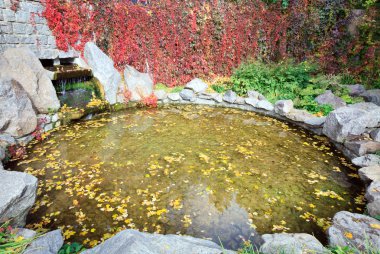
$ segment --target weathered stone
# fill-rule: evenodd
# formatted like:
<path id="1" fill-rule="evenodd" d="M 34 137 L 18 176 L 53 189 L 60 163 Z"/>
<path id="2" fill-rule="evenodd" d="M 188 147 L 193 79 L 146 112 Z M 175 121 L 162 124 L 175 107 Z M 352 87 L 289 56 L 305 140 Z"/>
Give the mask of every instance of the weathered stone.
<path id="1" fill-rule="evenodd" d="M 193 93 L 201 93 L 206 91 L 208 87 L 208 85 L 200 79 L 198 78 L 196 78 L 186 84 L 185 87 L 186 88 L 191 90 L 195 92 Z"/>
<path id="2" fill-rule="evenodd" d="M 322 94 L 316 97 L 315 100 L 318 104 L 322 105 L 326 104 L 330 105 L 335 109 L 345 106 L 347 104 L 339 97 L 334 95 L 331 90 L 326 90 L 325 93 Z"/>
<path id="3" fill-rule="evenodd" d="M 259 108 L 264 109 L 268 111 L 273 111 L 274 109 L 274 108 L 273 104 L 268 101 L 264 99 L 262 100 L 261 100 L 257 103 L 256 107 Z"/>
<path id="4" fill-rule="evenodd" d="M 168 99 L 170 99 L 172 101 L 179 101 L 181 98 L 179 94 L 180 93 L 169 93 L 168 95 Z"/>
<path id="5" fill-rule="evenodd" d="M 0 66 L 0 71 L 19 82 L 28 95 L 35 109 L 40 113 L 47 113 L 51 110 L 58 110 L 60 106 L 60 103 L 56 94 L 56 91 L 50 79 L 46 74 L 46 71 L 37 57 L 29 48 L 10 48 L 5 51 L 3 55 L 5 60 Z"/>
<path id="6" fill-rule="evenodd" d="M 0 73 L 0 131 L 8 133 L 16 137 L 19 137 L 25 135 L 34 131 L 37 125 L 37 117 L 35 113 L 31 102 L 27 94 L 20 84 L 16 80 L 1 76 L 2 74 Z"/>
<path id="7" fill-rule="evenodd" d="M 262 236 L 264 240 L 264 244 L 261 246 L 260 250 L 262 253 L 269 254 L 287 253 L 298 254 L 303 254 L 312 253 L 316 254 L 321 253 L 326 253 L 326 249 L 323 246 L 314 236 L 307 234 L 300 233 L 298 234 L 279 233 L 277 234 L 266 234 Z"/>
<path id="8" fill-rule="evenodd" d="M 250 90 L 252 91 L 248 91 L 247 94 L 249 98 L 253 98 L 259 100 L 266 100 L 265 96 L 264 96 L 260 93 L 256 91 Z"/>
<path id="9" fill-rule="evenodd" d="M 208 100 L 212 100 L 216 95 L 217 97 L 217 93 L 211 93 L 203 92 L 199 94 L 198 97 L 200 99 Z"/>
<path id="10" fill-rule="evenodd" d="M 224 102 L 223 101 L 223 96 L 221 94 L 217 94 L 217 95 L 213 97 L 213 100 L 218 103 Z"/>
<path id="11" fill-rule="evenodd" d="M 294 105 L 292 100 L 280 100 L 275 103 L 274 110 L 277 114 L 284 115 L 288 114 L 290 111 L 294 109 Z"/>
<path id="12" fill-rule="evenodd" d="M 297 122 L 304 122 L 315 117 L 311 114 L 305 110 L 293 109 L 291 111 L 285 114 L 285 118 L 286 116 L 287 118 Z"/>
<path id="13" fill-rule="evenodd" d="M 35 137 L 34 135 L 30 134 L 25 136 L 24 136 L 20 138 L 17 138 L 16 140 L 18 145 L 23 146 L 25 146 L 29 144 Z"/>
<path id="14" fill-rule="evenodd" d="M 322 126 L 326 120 L 326 117 L 318 117 L 314 116 L 316 117 L 312 117 L 305 120 L 304 122 L 309 125 L 316 126 Z"/>
<path id="15" fill-rule="evenodd" d="M 231 90 L 229 90 L 224 94 L 223 98 L 223 102 L 224 101 L 231 104 L 232 104 L 233 102 L 234 104 L 237 99 L 237 94 Z"/>
<path id="16" fill-rule="evenodd" d="M 252 98 L 250 97 L 245 99 L 245 103 L 254 107 L 256 107 L 259 102 L 260 101 L 256 98 Z"/>
<path id="17" fill-rule="evenodd" d="M 330 138 L 338 142 L 342 142 L 346 140 L 350 136 L 356 136 L 360 135 L 365 132 L 366 128 L 376 127 L 380 120 L 380 108 L 374 104 L 370 103 L 357 103 L 359 104 L 349 105 L 335 110 L 329 114 L 324 125 L 323 133 Z"/>
<path id="18" fill-rule="evenodd" d="M 380 165 L 380 156 L 373 154 L 369 154 L 359 157 L 353 159 L 352 162 L 355 165 L 359 167 L 366 167 L 371 166 Z"/>
<path id="19" fill-rule="evenodd" d="M 356 248 L 360 250 L 364 250 L 366 246 L 371 246 L 375 249 L 380 249 L 380 229 L 375 226 L 380 224 L 379 221 L 371 217 L 360 214 L 357 214 L 344 211 L 336 213 L 333 219 L 333 224 L 328 230 L 329 243 L 333 247 L 338 246 L 342 247 L 349 246 Z"/>
<path id="20" fill-rule="evenodd" d="M 365 197 L 366 198 L 368 202 L 367 206 L 367 210 L 370 216 L 374 217 L 379 216 L 380 216 L 380 181 L 375 182 L 375 180 L 367 189 Z M 379 170 L 378 175 L 379 178 L 380 176 L 380 167 L 377 169 Z"/>
<path id="21" fill-rule="evenodd" d="M 13 233 L 15 233 L 16 236 L 20 236 L 24 238 L 25 239 L 30 239 L 36 236 L 37 233 L 35 231 L 28 229 L 22 228 L 19 228 L 15 229 Z"/>
<path id="22" fill-rule="evenodd" d="M 360 84 L 355 84 L 353 85 L 346 85 L 345 87 L 348 89 L 350 97 L 351 96 L 358 96 L 365 92 L 366 90 L 364 86 Z"/>
<path id="23" fill-rule="evenodd" d="M 30 209 L 33 205 L 35 201 L 36 197 L 37 183 L 37 178 L 31 175 L 25 173 L 2 170 L 0 172 L 0 222 L 8 219 L 12 219 L 11 223 L 16 226 L 24 226 L 26 217 Z"/>
<path id="24" fill-rule="evenodd" d="M 116 70 L 114 66 L 114 62 L 104 53 L 92 42 L 88 42 L 85 46 L 84 53 L 84 57 L 88 65 L 88 66 L 92 68 L 93 74 L 99 81 L 102 85 L 104 90 L 105 95 L 105 99 L 111 104 L 115 104 L 117 101 L 117 94 L 119 85 L 121 82 L 121 77 L 120 73 Z"/>
<path id="25" fill-rule="evenodd" d="M 358 172 L 361 179 L 368 184 L 372 182 L 373 181 L 380 181 L 380 165 L 373 165 L 375 166 L 364 167 L 360 169 L 359 170 Z"/>
<path id="26" fill-rule="evenodd" d="M 372 90 L 368 90 L 360 95 L 364 98 L 364 100 L 367 102 L 371 102 L 375 104 L 380 106 L 380 89 L 374 89 Z"/>
<path id="27" fill-rule="evenodd" d="M 242 105 L 246 104 L 245 103 L 245 99 L 239 96 L 238 96 L 235 102 L 235 104 Z"/>
<path id="28" fill-rule="evenodd" d="M 378 128 L 370 132 L 370 135 L 373 140 L 376 141 L 380 142 L 380 129 Z"/>
<path id="29" fill-rule="evenodd" d="M 167 94 L 164 90 L 156 90 L 155 89 L 154 94 L 157 98 L 157 99 L 161 101 L 167 98 L 168 95 Z"/>
<path id="30" fill-rule="evenodd" d="M 187 89 L 186 88 L 182 90 L 179 95 L 180 95 L 183 100 L 190 101 L 194 101 L 196 99 L 195 94 L 193 90 Z"/>
<path id="31" fill-rule="evenodd" d="M 159 253 L 172 254 L 219 254 L 223 253 L 230 254 L 234 253 L 234 252 L 223 249 L 215 243 L 207 240 L 199 239 L 188 236 L 166 235 L 142 233 L 135 230 L 124 230 L 113 237 L 107 240 L 103 243 L 91 249 L 82 252 L 82 254 L 142 254 L 140 253 L 149 254 L 155 254 Z"/>
<path id="32" fill-rule="evenodd" d="M 0 147 L 5 148 L 7 148 L 9 146 L 16 145 L 17 143 L 14 137 L 12 137 L 12 135 L 5 133 L 4 134 L 0 134 Z"/>
<path id="33" fill-rule="evenodd" d="M 134 68 L 131 66 L 127 65 L 124 72 L 124 78 L 129 91 L 131 91 L 132 95 L 131 100 L 134 101 L 138 101 L 142 99 L 150 96 L 153 92 L 153 81 L 151 75 L 148 73 L 143 73 L 138 71 Z"/>
<path id="34" fill-rule="evenodd" d="M 366 154 L 370 154 L 380 150 L 380 142 L 376 142 L 367 140 L 363 140 L 361 141 L 355 141 L 345 142 L 344 145 L 346 147 L 354 153 L 354 154 L 358 156 L 362 156 Z"/>
<path id="35" fill-rule="evenodd" d="M 64 240 L 60 229 L 59 229 L 47 233 L 33 241 L 32 242 L 23 253 L 24 254 L 57 254 L 61 247 L 63 246 Z"/>

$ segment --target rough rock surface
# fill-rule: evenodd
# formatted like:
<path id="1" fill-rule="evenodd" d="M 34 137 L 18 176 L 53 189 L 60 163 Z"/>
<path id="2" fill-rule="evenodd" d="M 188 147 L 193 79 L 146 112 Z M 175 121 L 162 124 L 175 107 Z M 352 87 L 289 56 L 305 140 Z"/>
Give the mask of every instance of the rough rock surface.
<path id="1" fill-rule="evenodd" d="M 30 100 L 27 94 L 23 88 L 16 80 L 1 76 L 0 73 L 0 132 L 5 132 L 11 134 L 12 136 L 19 137 L 28 134 L 32 132 L 36 129 L 37 123 L 37 117 Z"/>
<path id="2" fill-rule="evenodd" d="M 360 214 L 351 213 L 346 211 L 343 211 L 336 213 L 333 219 L 333 224 L 328 230 L 328 234 L 329 242 L 331 246 L 352 246 L 361 250 L 364 250 L 366 241 L 376 249 L 380 249 L 380 229 L 377 227 L 380 227 L 380 222 L 374 218 Z"/>
<path id="3" fill-rule="evenodd" d="M 260 248 L 261 252 L 267 254 L 290 253 L 294 254 L 313 253 L 317 254 L 318 253 L 325 253 L 326 249 L 323 246 L 314 236 L 307 234 L 301 233 L 297 234 L 280 233 L 276 234 L 266 234 L 262 236 L 264 240 L 264 244 Z"/>
<path id="4" fill-rule="evenodd" d="M 33 241 L 27 248 L 23 253 L 24 254 L 57 254 L 64 242 L 64 240 L 60 229 L 49 232 Z"/>
<path id="5" fill-rule="evenodd" d="M 294 105 L 292 100 L 280 100 L 275 103 L 274 109 L 277 114 L 284 115 L 288 114 L 292 109 L 293 111 Z"/>
<path id="6" fill-rule="evenodd" d="M 56 94 L 56 91 L 46 71 L 39 60 L 31 50 L 27 48 L 10 48 L 3 53 L 4 60 L 0 66 L 0 72 L 6 73 L 6 75 L 18 81 L 28 95 L 38 113 L 47 113 L 51 110 L 58 110 L 60 106 L 60 103 Z"/>
<path id="7" fill-rule="evenodd" d="M 380 142 L 380 129 L 378 129 L 380 128 L 376 129 L 370 132 L 370 135 L 373 140 L 376 141 Z"/>
<path id="8" fill-rule="evenodd" d="M 223 102 L 224 101 L 228 103 L 235 103 L 235 102 L 237 99 L 237 94 L 231 90 L 229 90 L 224 94 L 223 98 Z"/>
<path id="9" fill-rule="evenodd" d="M 166 99 L 168 95 L 167 94 L 164 90 L 156 90 L 153 92 L 155 96 L 156 96 L 158 100 L 162 100 Z"/>
<path id="10" fill-rule="evenodd" d="M 168 95 L 168 99 L 170 99 L 172 101 L 179 101 L 181 98 L 179 94 L 180 93 L 169 93 Z"/>
<path id="11" fill-rule="evenodd" d="M 368 188 L 365 196 L 368 202 L 367 206 L 367 210 L 370 216 L 374 217 L 376 216 L 380 216 L 380 181 L 376 181 L 378 182 L 373 182 Z M 378 175 L 380 179 L 380 167 L 377 169 L 379 170 Z"/>
<path id="12" fill-rule="evenodd" d="M 121 77 L 120 73 L 116 70 L 114 66 L 114 62 L 103 52 L 92 42 L 88 42 L 85 46 L 84 53 L 84 57 L 87 63 L 91 67 L 93 74 L 99 81 L 102 85 L 104 90 L 105 95 L 105 99 L 111 104 L 115 104 L 117 101 L 117 96 L 119 85 L 121 81 Z"/>
<path id="13" fill-rule="evenodd" d="M 256 98 L 252 98 L 250 97 L 245 99 L 245 103 L 254 107 L 256 107 L 259 102 L 260 101 Z"/>
<path id="14" fill-rule="evenodd" d="M 369 154 L 359 157 L 353 159 L 352 162 L 355 165 L 359 167 L 367 167 L 369 166 L 380 165 L 380 156 L 373 154 Z"/>
<path id="15" fill-rule="evenodd" d="M 224 250 L 215 243 L 207 240 L 199 239 L 188 236 L 165 235 L 142 233 L 135 230 L 125 230 L 92 249 L 87 250 L 81 253 L 84 254 L 142 254 L 140 253 L 149 254 L 159 254 L 163 253 L 168 254 L 223 254 L 221 253 L 231 254 L 235 252 Z"/>
<path id="16" fill-rule="evenodd" d="M 321 105 L 328 104 L 330 105 L 335 109 L 345 106 L 347 104 L 339 97 L 334 95 L 331 90 L 326 90 L 325 93 L 322 94 L 316 97 L 315 100 L 317 103 Z"/>
<path id="17" fill-rule="evenodd" d="M 359 84 L 354 84 L 356 85 L 346 85 L 347 90 L 348 89 L 350 97 L 351 96 L 358 96 L 366 91 L 365 87 L 364 86 Z"/>
<path id="18" fill-rule="evenodd" d="M 195 100 L 196 97 L 194 91 L 189 89 L 185 89 L 187 88 L 183 89 L 180 93 L 180 95 L 182 99 L 187 101 L 191 101 Z"/>
<path id="19" fill-rule="evenodd" d="M 185 87 L 186 88 L 191 90 L 195 93 L 201 93 L 206 91 L 208 87 L 208 85 L 200 79 L 198 78 L 196 78 L 186 84 Z"/>
<path id="20" fill-rule="evenodd" d="M 249 98 L 253 98 L 259 100 L 266 100 L 265 96 L 258 92 L 253 90 L 249 91 L 248 90 L 247 94 Z"/>
<path id="21" fill-rule="evenodd" d="M 4 221 L 6 219 L 12 219 L 12 223 L 16 226 L 24 226 L 26 217 L 28 212 L 33 205 L 35 201 L 36 197 L 37 183 L 37 178 L 31 175 L 25 173 L 2 170 L 0 172 L 0 221 Z"/>
<path id="22" fill-rule="evenodd" d="M 360 95 L 365 99 L 365 101 L 374 103 L 375 104 L 380 106 L 380 89 L 374 89 L 372 90 L 368 90 Z"/>
<path id="23" fill-rule="evenodd" d="M 134 101 L 138 101 L 142 99 L 150 96 L 153 92 L 153 81 L 151 75 L 148 73 L 143 73 L 138 71 L 134 68 L 131 66 L 127 65 L 124 72 L 124 78 L 129 91 L 131 91 L 132 95 L 131 100 Z"/>
<path id="24" fill-rule="evenodd" d="M 375 152 L 380 150 L 380 142 L 376 142 L 367 140 L 364 140 L 360 141 L 354 141 L 346 142 L 345 141 L 344 146 L 350 150 L 355 154 L 358 156 L 362 156 L 366 154 L 375 153 Z"/>
<path id="25" fill-rule="evenodd" d="M 297 122 L 304 122 L 315 117 L 315 116 L 311 114 L 305 110 L 295 109 L 293 109 L 289 111 L 291 112 L 286 113 L 285 116 L 287 118 Z"/>
<path id="26" fill-rule="evenodd" d="M 367 127 L 372 128 L 377 126 L 380 121 L 380 107 L 372 103 L 359 103 L 339 108 L 330 113 L 327 118 L 323 129 L 323 133 L 330 138 L 338 142 L 342 142 L 346 140 L 350 136 L 356 136 L 360 135 L 365 132 Z"/>
<path id="27" fill-rule="evenodd" d="M 274 107 L 272 103 L 264 99 L 262 100 L 261 100 L 257 103 L 256 107 L 259 108 L 264 109 L 269 111 L 273 111 L 274 109 Z"/>
<path id="28" fill-rule="evenodd" d="M 364 167 L 358 170 L 360 171 L 358 172 L 360 177 L 364 182 L 368 184 L 373 181 L 380 181 L 380 165 L 373 165 L 375 166 Z"/>
<path id="29" fill-rule="evenodd" d="M 314 116 L 316 117 L 309 118 L 304 121 L 306 124 L 314 126 L 322 126 L 326 120 L 326 117 L 318 117 Z"/>

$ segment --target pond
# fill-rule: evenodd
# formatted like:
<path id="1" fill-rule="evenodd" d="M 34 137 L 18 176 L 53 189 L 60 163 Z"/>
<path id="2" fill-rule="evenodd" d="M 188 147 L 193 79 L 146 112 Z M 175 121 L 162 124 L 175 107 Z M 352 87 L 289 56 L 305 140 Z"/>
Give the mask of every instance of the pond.
<path id="1" fill-rule="evenodd" d="M 343 156 L 332 148 L 326 138 L 314 135 L 280 121 L 253 113 L 231 109 L 196 106 L 166 106 L 159 109 L 135 109 L 114 113 L 100 114 L 93 119 L 61 127 L 41 142 L 29 146 L 27 158 L 12 163 L 17 170 L 28 172 L 39 178 L 38 199 L 28 219 L 29 228 L 62 228 L 66 239 L 83 243 L 87 246 L 92 246 L 122 230 L 129 228 L 165 234 L 182 234 L 211 239 L 227 248 L 237 249 L 243 240 L 256 240 L 257 233 L 288 232 L 303 232 L 313 234 L 323 241 L 324 231 L 335 213 L 342 210 L 363 211 L 362 187 L 357 183 L 357 169 L 347 162 Z"/>

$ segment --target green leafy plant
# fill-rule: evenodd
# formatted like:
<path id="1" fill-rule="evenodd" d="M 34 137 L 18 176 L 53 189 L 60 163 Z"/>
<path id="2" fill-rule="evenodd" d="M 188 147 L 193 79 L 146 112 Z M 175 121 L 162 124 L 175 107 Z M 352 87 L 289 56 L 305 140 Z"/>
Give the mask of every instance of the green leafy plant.
<path id="1" fill-rule="evenodd" d="M 24 251 L 31 242 L 37 238 L 41 236 L 41 234 L 37 234 L 35 237 L 26 239 L 25 238 L 21 236 L 17 236 L 14 229 L 10 226 L 10 221 L 7 221 L 1 225 L 0 226 L 0 253 L 5 254 L 12 254 L 23 253 Z"/>
<path id="2" fill-rule="evenodd" d="M 70 244 L 64 244 L 59 251 L 58 254 L 76 254 L 81 252 L 85 250 L 84 246 L 79 243 L 75 242 L 74 242 Z"/>

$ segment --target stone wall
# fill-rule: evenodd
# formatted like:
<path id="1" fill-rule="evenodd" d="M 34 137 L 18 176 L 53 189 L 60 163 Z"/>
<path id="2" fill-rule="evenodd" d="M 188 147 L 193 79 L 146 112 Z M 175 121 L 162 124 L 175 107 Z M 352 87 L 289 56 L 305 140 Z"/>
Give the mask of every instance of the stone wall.
<path id="1" fill-rule="evenodd" d="M 40 0 L 0 0 L 0 53 L 4 52 L 7 48 L 16 47 L 22 47 L 26 46 L 33 50 L 37 57 L 41 59 L 71 58 L 79 56 L 76 51 L 63 52 L 57 49 L 56 44 L 56 40 L 48 26 L 46 19 L 40 16 L 44 8 Z M 12 8 L 13 6 L 17 8 Z"/>

